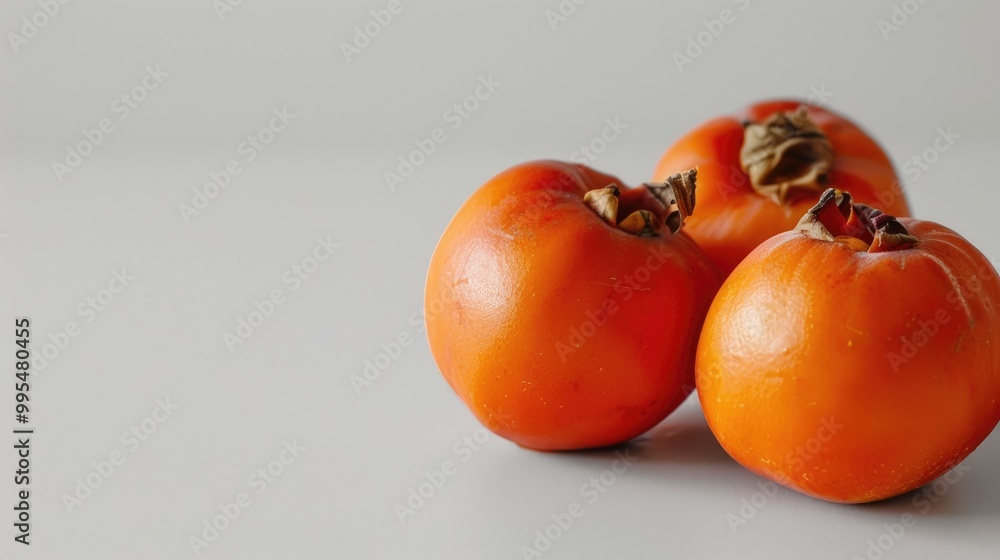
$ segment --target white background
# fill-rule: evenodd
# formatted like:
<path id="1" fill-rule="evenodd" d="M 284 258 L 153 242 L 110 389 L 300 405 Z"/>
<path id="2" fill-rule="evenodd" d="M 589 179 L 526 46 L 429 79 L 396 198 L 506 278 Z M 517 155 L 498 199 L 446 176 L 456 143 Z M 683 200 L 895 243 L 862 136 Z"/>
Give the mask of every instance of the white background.
<path id="1" fill-rule="evenodd" d="M 9 41 L 40 8 L 34 1 L 18 0 L 0 6 L 0 294 L 0 322 L 30 316 L 36 354 L 73 320 L 81 332 L 33 375 L 32 531 L 30 548 L 13 542 L 13 448 L 1 453 L 4 554 L 12 558 L 193 558 L 190 538 L 242 491 L 253 501 L 199 556 L 206 558 L 519 558 L 557 513 L 580 501 L 585 513 L 544 552 L 544 558 L 849 558 L 868 555 L 869 545 L 908 512 L 917 520 L 882 556 L 887 558 L 995 558 L 1000 546 L 1000 440 L 995 433 L 963 464 L 970 469 L 925 512 L 912 495 L 866 506 L 833 505 L 780 488 L 754 513 L 743 502 L 761 504 L 761 480 L 730 460 L 708 432 L 694 398 L 652 432 L 627 447 L 639 460 L 591 505 L 580 488 L 613 464 L 615 450 L 565 454 L 536 454 L 494 437 L 468 456 L 461 442 L 481 428 L 439 376 L 413 315 L 420 311 L 426 263 L 449 218 L 474 189 L 508 165 L 539 158 L 565 159 L 600 135 L 606 119 L 618 119 L 628 127 L 592 164 L 633 184 L 647 180 L 662 149 L 697 123 L 762 98 L 788 95 L 827 103 L 865 126 L 894 155 L 917 215 L 950 225 L 998 262 L 996 166 L 1000 48 L 998 3 L 927 1 L 894 30 L 880 31 L 879 20 L 891 22 L 893 3 L 760 1 L 585 2 L 553 27 L 545 12 L 559 10 L 559 1 L 408 2 L 350 62 L 341 49 L 388 2 L 246 1 L 220 17 L 210 0 L 150 3 L 113 0 L 69 3 L 22 45 Z M 390 190 L 383 175 L 438 126 L 448 137 L 406 182 Z M 232 353 L 222 337 L 275 288 L 288 299 Z M 393 508 L 448 459 L 458 471 L 402 524 Z M 179 209 L 233 158 L 243 170 L 203 211 L 186 221 Z M 360 396 L 350 378 L 402 333 L 415 339 Z M 58 177 L 52 166 L 106 117 L 115 127 L 72 172 Z M 329 236 L 340 247 L 293 293 L 281 276 Z M 238 146 L 270 121 L 271 110 L 285 108 L 296 117 L 248 164 Z M 119 439 L 167 397 L 180 407 L 134 451 Z M 502 85 L 455 131 L 444 114 L 489 76 Z M 726 8 L 734 17 L 691 63 L 678 68 L 674 56 Z M 247 480 L 292 441 L 305 448 L 261 494 Z M 70 512 L 65 499 L 116 449 L 125 461 Z M 124 120 L 115 100 L 140 85 L 148 65 L 169 74 Z M 100 313 L 77 313 L 123 267 L 136 278 Z M 917 176 L 912 163 L 948 126 L 960 138 Z M 0 388 L 0 426 L 14 426 L 11 383 Z M 13 330 L 7 328 L 0 344 L 8 364 L 13 361 Z M 729 522 L 743 509 L 749 521 L 733 532 Z"/>

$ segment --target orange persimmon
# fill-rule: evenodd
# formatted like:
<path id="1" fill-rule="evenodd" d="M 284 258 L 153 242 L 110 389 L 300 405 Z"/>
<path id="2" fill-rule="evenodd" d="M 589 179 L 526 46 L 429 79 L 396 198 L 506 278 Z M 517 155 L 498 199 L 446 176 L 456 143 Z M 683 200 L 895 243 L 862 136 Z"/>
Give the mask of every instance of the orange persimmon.
<path id="1" fill-rule="evenodd" d="M 668 148 L 656 165 L 653 180 L 660 180 L 676 169 L 699 168 L 698 213 L 687 222 L 685 230 L 710 257 L 723 276 L 728 275 L 737 264 L 758 245 L 774 235 L 792 229 L 798 220 L 818 199 L 827 187 L 851 192 L 858 202 L 879 206 L 887 213 L 898 216 L 910 215 L 897 175 L 888 156 L 866 132 L 845 118 L 827 109 L 790 100 L 756 103 L 738 114 L 713 119 L 693 130 Z"/>
<path id="2" fill-rule="evenodd" d="M 577 164 L 543 161 L 516 166 L 489 180 L 465 202 L 446 229 L 431 259 L 425 291 L 425 313 L 428 338 L 433 357 L 447 382 L 486 428 L 525 447 L 543 450 L 563 450 L 604 446 L 623 442 L 650 429 L 681 403 L 693 388 L 693 357 L 701 324 L 719 284 L 717 273 L 699 248 L 679 230 L 694 204 L 695 171 L 677 174 L 662 184 L 626 189 L 618 179 Z"/>
<path id="3" fill-rule="evenodd" d="M 955 467 L 990 434 L 1000 417 L 1000 278 L 989 260 L 959 234 L 937 223 L 889 216 L 830 189 L 792 231 L 775 236 L 755 249 L 728 277 L 708 313 L 699 344 L 696 365 L 697 390 L 709 426 L 727 452 L 749 470 L 811 496 L 837 502 L 866 502 L 892 497 L 920 487 Z"/>

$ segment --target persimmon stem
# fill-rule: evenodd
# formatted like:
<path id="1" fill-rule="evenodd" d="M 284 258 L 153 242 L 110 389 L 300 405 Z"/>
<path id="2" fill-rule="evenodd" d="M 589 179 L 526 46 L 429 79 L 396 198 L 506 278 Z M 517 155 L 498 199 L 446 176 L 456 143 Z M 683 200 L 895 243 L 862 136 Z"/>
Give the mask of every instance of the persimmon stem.
<path id="1" fill-rule="evenodd" d="M 779 204 L 784 204 L 799 195 L 821 193 L 825 187 L 834 156 L 830 140 L 812 120 L 806 107 L 801 105 L 795 112 L 777 112 L 760 123 L 746 123 L 744 127 L 744 140 L 740 154 L 741 165 L 755 191 Z"/>
<path id="2" fill-rule="evenodd" d="M 695 194 L 696 190 L 697 167 L 668 177 L 663 183 L 655 184 L 646 183 L 646 187 L 660 202 L 666 211 L 665 222 L 671 233 L 677 233 L 682 226 L 685 218 L 693 213 L 696 200 Z"/>
<path id="3" fill-rule="evenodd" d="M 607 223 L 629 233 L 639 236 L 656 236 L 664 224 L 673 235 L 679 231 L 684 219 L 694 211 L 697 168 L 669 176 L 663 183 L 648 183 L 643 185 L 661 206 L 654 211 L 650 209 L 637 209 L 618 222 L 620 192 L 616 184 L 589 191 L 584 195 L 584 202 Z"/>
<path id="4" fill-rule="evenodd" d="M 795 229 L 814 239 L 843 243 L 856 250 L 862 250 L 873 253 L 911 248 L 917 241 L 896 218 L 870 206 L 853 202 L 851 195 L 831 188 L 825 191 L 818 202 L 801 219 Z"/>

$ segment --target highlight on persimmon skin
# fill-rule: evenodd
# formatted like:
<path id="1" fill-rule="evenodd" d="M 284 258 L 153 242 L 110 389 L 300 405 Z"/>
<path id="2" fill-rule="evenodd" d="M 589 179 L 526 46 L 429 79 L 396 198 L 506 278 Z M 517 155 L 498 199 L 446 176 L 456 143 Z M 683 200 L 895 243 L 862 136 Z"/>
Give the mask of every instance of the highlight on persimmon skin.
<path id="1" fill-rule="evenodd" d="M 680 404 L 693 389 L 693 355 L 704 316 L 719 285 L 719 278 L 704 254 L 681 230 L 693 209 L 696 171 L 679 173 L 658 184 L 628 189 L 616 178 L 577 164 L 542 161 L 515 166 L 491 179 L 470 197 L 448 225 L 431 259 L 424 296 L 428 340 L 437 366 L 452 389 L 488 429 L 525 447 L 542 450 L 565 450 L 606 446 L 624 442 L 650 429 Z"/>
<path id="2" fill-rule="evenodd" d="M 800 217 L 815 203 L 827 187 L 851 192 L 857 202 L 876 206 L 893 216 L 909 216 L 909 209 L 897 175 L 887 154 L 865 131 L 846 118 L 828 109 L 793 100 L 777 100 L 754 104 L 738 113 L 709 120 L 675 142 L 661 157 L 653 174 L 653 181 L 660 180 L 674 170 L 698 166 L 701 186 L 698 192 L 698 211 L 686 225 L 686 231 L 709 256 L 724 277 L 758 245 L 774 235 L 792 229 Z"/>
<path id="3" fill-rule="evenodd" d="M 1000 417 L 1000 277 L 989 260 L 957 232 L 932 222 L 894 217 L 853 201 L 847 194 L 829 190 L 792 231 L 776 235 L 753 251 L 724 282 L 707 316 L 698 347 L 695 375 L 699 397 L 709 426 L 725 450 L 748 470 L 808 495 L 835 502 L 867 502 L 893 497 L 927 484 L 959 464 L 992 432 Z"/>

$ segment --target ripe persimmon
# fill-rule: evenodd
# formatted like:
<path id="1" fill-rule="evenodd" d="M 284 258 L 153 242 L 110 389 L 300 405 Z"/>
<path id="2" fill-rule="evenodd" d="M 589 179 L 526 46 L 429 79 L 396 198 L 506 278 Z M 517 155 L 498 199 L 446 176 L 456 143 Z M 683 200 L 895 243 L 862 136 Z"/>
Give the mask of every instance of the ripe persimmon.
<path id="1" fill-rule="evenodd" d="M 725 450 L 749 470 L 811 496 L 838 502 L 866 502 L 892 497 L 922 486 L 956 466 L 990 434 L 1000 418 L 1000 278 L 989 260 L 956 232 L 935 223 L 887 215 L 830 189 L 793 230 L 776 236 L 756 248 L 726 279 L 706 318 L 696 358 L 697 391 L 709 426 Z"/>
<path id="2" fill-rule="evenodd" d="M 695 171 L 676 174 L 662 184 L 625 189 L 616 178 L 577 164 L 543 161 L 516 166 L 489 180 L 466 201 L 447 227 L 434 252 L 426 281 L 425 306 L 428 339 L 436 364 L 451 387 L 486 428 L 525 447 L 543 450 L 564 450 L 604 446 L 623 442 L 651 428 L 681 403 L 693 387 L 693 357 L 701 324 L 719 284 L 718 275 L 700 249 L 679 229 L 694 207 Z"/>
<path id="3" fill-rule="evenodd" d="M 863 130 L 845 118 L 829 110 L 797 101 L 781 100 L 755 104 L 736 114 L 713 119 L 691 131 L 667 149 L 656 166 L 652 180 L 661 180 L 675 169 L 699 168 L 698 213 L 689 219 L 685 230 L 711 258 L 724 277 L 755 247 L 774 235 L 790 230 L 827 187 L 851 192 L 857 201 L 881 207 L 887 213 L 898 216 L 909 216 L 909 210 L 891 161 L 879 145 Z"/>

